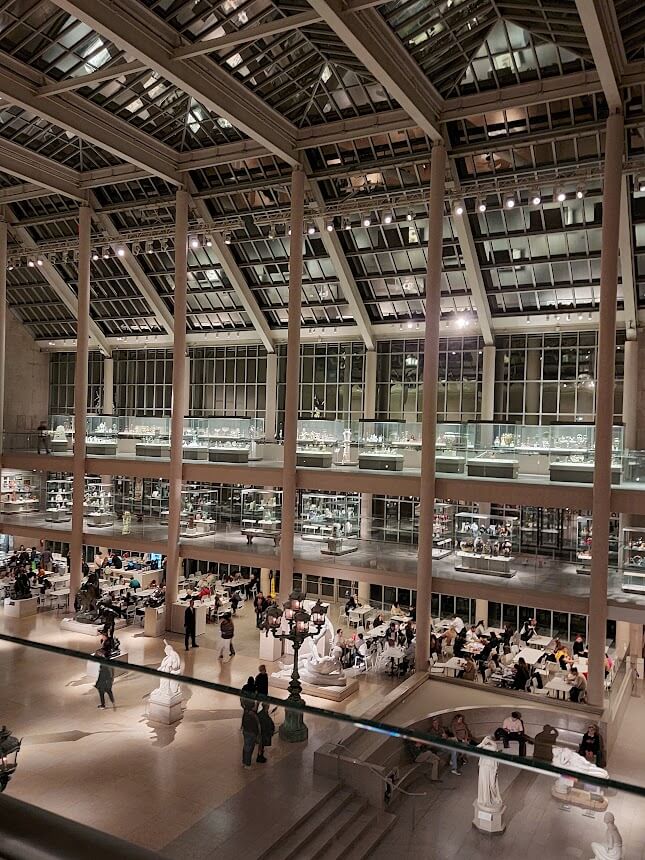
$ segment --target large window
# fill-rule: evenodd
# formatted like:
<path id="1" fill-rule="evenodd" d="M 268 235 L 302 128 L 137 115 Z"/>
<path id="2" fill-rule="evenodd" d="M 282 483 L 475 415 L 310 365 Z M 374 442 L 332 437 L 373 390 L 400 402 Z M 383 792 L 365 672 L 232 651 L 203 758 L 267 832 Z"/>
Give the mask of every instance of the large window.
<path id="1" fill-rule="evenodd" d="M 114 381 L 115 385 L 114 398 L 115 415 L 135 415 L 145 417 L 169 415 L 171 407 L 172 383 L 172 351 L 152 348 L 151 350 L 121 350 L 114 353 Z"/>
<path id="2" fill-rule="evenodd" d="M 191 351 L 190 414 L 194 416 L 232 416 L 263 417 L 265 413 L 267 356 L 264 348 L 257 346 L 199 348 Z"/>
<path id="3" fill-rule="evenodd" d="M 74 414 L 74 385 L 76 353 L 54 353 L 50 354 L 49 371 L 49 410 L 52 415 Z M 103 377 L 104 367 L 103 354 L 96 352 L 90 352 L 88 364 L 88 387 L 87 410 L 91 413 L 100 413 L 102 409 L 103 395 Z"/>
<path id="4" fill-rule="evenodd" d="M 423 380 L 424 346 L 423 339 L 380 341 L 378 347 L 377 378 L 377 418 L 421 422 L 423 406 Z M 476 419 L 480 413 L 483 357 L 483 345 L 478 337 L 441 339 L 440 343 L 437 405 L 439 421 L 463 421 Z"/>

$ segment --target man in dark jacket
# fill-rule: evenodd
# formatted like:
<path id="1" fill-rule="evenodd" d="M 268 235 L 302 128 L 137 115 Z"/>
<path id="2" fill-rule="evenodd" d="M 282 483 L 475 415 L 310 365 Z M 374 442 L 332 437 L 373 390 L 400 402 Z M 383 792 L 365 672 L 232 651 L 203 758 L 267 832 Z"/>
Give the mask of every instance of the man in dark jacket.
<path id="1" fill-rule="evenodd" d="M 221 643 L 219 655 L 219 659 L 230 658 L 235 655 L 235 650 L 233 645 L 234 629 L 234 622 L 232 621 L 231 614 L 227 612 L 222 619 L 220 623 L 220 629 Z"/>
<path id="2" fill-rule="evenodd" d="M 261 731 L 260 722 L 255 709 L 244 709 L 242 719 L 243 746 L 242 759 L 244 768 L 250 768 L 252 762 L 253 752 L 256 745 L 261 739 Z"/>
<path id="3" fill-rule="evenodd" d="M 255 691 L 261 695 L 268 695 L 269 689 L 269 680 L 265 664 L 261 664 L 259 667 L 258 673 L 255 677 Z"/>
<path id="4" fill-rule="evenodd" d="M 189 640 L 191 640 L 193 648 L 199 647 L 195 640 L 196 632 L 196 613 L 194 607 L 194 600 L 191 599 L 188 606 L 185 611 L 184 621 L 185 635 L 185 650 L 189 651 Z"/>
<path id="5" fill-rule="evenodd" d="M 101 663 L 99 670 L 99 674 L 95 686 L 99 694 L 100 700 L 99 709 L 105 709 L 105 694 L 107 694 L 113 706 L 116 707 L 112 688 L 114 676 L 114 671 L 112 667 Z"/>

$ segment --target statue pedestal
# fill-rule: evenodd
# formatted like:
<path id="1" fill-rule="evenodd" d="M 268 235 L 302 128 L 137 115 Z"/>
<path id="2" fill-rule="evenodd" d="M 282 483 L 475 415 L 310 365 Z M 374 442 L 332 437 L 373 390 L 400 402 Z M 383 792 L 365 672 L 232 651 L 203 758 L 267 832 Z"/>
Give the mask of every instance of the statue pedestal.
<path id="1" fill-rule="evenodd" d="M 482 832 L 493 833 L 502 833 L 505 829 L 505 825 L 503 822 L 503 816 L 506 807 L 502 806 L 499 810 L 492 810 L 479 804 L 476 799 L 473 803 L 474 811 L 473 825 Z"/>
<path id="2" fill-rule="evenodd" d="M 60 629 L 69 633 L 79 633 L 90 636 L 97 637 L 100 631 L 105 625 L 102 623 L 83 623 L 75 620 L 75 618 L 64 618 L 60 624 Z M 122 618 L 115 619 L 115 630 L 121 629 L 126 626 L 126 620 Z"/>
<path id="3" fill-rule="evenodd" d="M 182 703 L 183 699 L 181 691 L 173 696 L 166 696 L 157 689 L 152 692 L 149 699 L 148 710 L 148 718 L 150 721 L 170 725 L 181 720 L 182 716 Z"/>
<path id="4" fill-rule="evenodd" d="M 262 631 L 260 635 L 259 650 L 259 659 L 266 662 L 276 662 L 282 657 L 282 641 L 274 636 L 269 631 L 269 635 L 265 635 Z"/>
<path id="5" fill-rule="evenodd" d="M 5 598 L 4 603 L 4 613 L 6 617 L 20 618 L 25 617 L 32 616 L 37 614 L 38 600 L 36 597 L 21 599 Z"/>
<path id="6" fill-rule="evenodd" d="M 144 636 L 156 638 L 164 635 L 166 624 L 166 611 L 164 605 L 159 607 L 146 607 L 144 611 Z"/>

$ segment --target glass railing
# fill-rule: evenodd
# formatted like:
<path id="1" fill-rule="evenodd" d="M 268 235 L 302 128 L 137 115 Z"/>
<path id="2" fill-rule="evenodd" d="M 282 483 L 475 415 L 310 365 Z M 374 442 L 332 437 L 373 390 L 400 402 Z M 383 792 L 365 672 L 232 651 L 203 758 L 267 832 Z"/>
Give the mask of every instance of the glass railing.
<path id="1" fill-rule="evenodd" d="M 169 857 L 214 855 L 235 849 L 236 855 L 251 858 L 315 853 L 319 856 L 388 856 L 402 849 L 444 856 L 442 841 L 469 840 L 469 857 L 490 857 L 490 842 L 472 838 L 472 825 L 483 834 L 496 834 L 496 854 L 535 856 L 535 822 L 516 813 L 529 794 L 532 808 L 539 809 L 544 832 L 596 857 L 637 856 L 642 844 L 639 810 L 645 809 L 645 796 L 637 760 L 638 738 L 620 741 L 601 715 L 546 703 L 522 709 L 523 731 L 521 737 L 501 728 L 510 711 L 522 706 L 509 695 L 473 699 L 466 708 L 455 703 L 454 688 L 413 674 L 408 680 L 374 677 L 368 656 L 367 669 L 334 680 L 358 686 L 340 703 L 307 694 L 302 704 L 288 705 L 287 691 L 270 676 L 268 696 L 240 689 L 246 675 L 256 671 L 257 663 L 237 656 L 228 662 L 212 661 L 212 653 L 183 652 L 175 636 L 165 650 L 161 640 L 131 641 L 111 660 L 72 649 L 1 635 L 0 672 L 11 679 L 11 695 L 3 704 L 1 775 L 7 796 Z M 463 814 L 454 811 L 444 830 L 436 823 L 455 797 Z M 12 823 L 2 817 L 3 845 L 12 837 Z"/>

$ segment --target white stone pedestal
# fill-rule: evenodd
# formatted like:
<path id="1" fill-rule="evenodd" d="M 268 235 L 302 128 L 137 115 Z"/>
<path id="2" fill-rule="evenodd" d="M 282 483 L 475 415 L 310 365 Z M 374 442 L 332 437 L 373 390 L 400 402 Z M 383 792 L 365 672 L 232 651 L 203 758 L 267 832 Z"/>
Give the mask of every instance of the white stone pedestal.
<path id="1" fill-rule="evenodd" d="M 164 605 L 159 607 L 146 607 L 144 611 L 144 636 L 149 637 L 159 637 L 164 634 L 166 625 L 166 611 Z"/>
<path id="2" fill-rule="evenodd" d="M 12 598 L 5 598 L 4 603 L 4 612 L 7 617 L 21 618 L 36 615 L 37 613 L 38 601 L 37 597 L 15 600 Z"/>
<path id="3" fill-rule="evenodd" d="M 272 633 L 265 635 L 263 631 L 260 635 L 259 652 L 259 659 L 266 662 L 274 662 L 279 660 L 282 655 L 282 644 L 281 640 L 274 637 Z"/>
<path id="4" fill-rule="evenodd" d="M 473 803 L 474 811 L 473 825 L 481 831 L 489 833 L 502 833 L 505 829 L 505 825 L 503 822 L 503 815 L 505 811 L 505 805 L 498 810 L 492 810 L 479 804 L 476 799 Z"/>
<path id="5" fill-rule="evenodd" d="M 150 694 L 148 709 L 148 718 L 150 721 L 170 725 L 181 720 L 182 716 L 182 702 L 183 700 L 181 691 L 173 696 L 165 696 L 157 689 Z"/>

